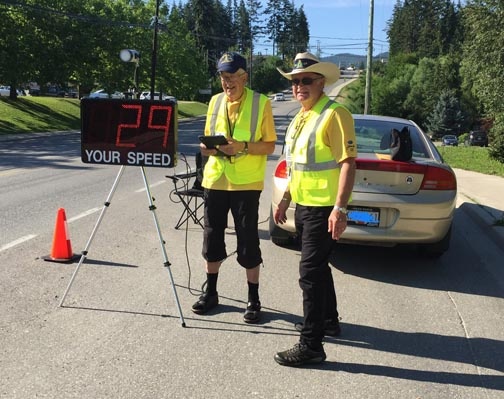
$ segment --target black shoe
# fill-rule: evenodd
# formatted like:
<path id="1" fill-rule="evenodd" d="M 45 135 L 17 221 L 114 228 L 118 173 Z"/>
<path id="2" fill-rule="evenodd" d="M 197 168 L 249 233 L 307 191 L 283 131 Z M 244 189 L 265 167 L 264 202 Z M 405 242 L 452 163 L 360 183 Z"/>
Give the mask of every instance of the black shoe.
<path id="1" fill-rule="evenodd" d="M 219 302 L 217 293 L 213 294 L 209 294 L 207 291 L 200 296 L 198 301 L 192 305 L 192 311 L 197 314 L 204 314 L 206 313 L 218 305 Z"/>
<path id="2" fill-rule="evenodd" d="M 326 320 L 325 323 L 325 335 L 329 336 L 336 337 L 341 335 L 341 329 L 340 325 L 339 320 Z M 303 322 L 298 322 L 294 324 L 295 328 L 298 332 L 301 332 L 303 328 L 304 324 Z"/>
<path id="3" fill-rule="evenodd" d="M 301 343 L 296 343 L 294 347 L 288 350 L 282 352 L 278 352 L 274 357 L 274 359 L 277 363 L 281 365 L 294 367 L 295 366 L 300 366 L 306 364 L 312 364 L 319 363 L 323 362 L 326 358 L 325 352 L 322 347 L 320 350 L 314 350 L 310 348 L 305 344 Z"/>
<path id="4" fill-rule="evenodd" d="M 258 300 L 257 302 L 248 302 L 248 304 L 245 312 L 243 318 L 244 322 L 247 323 L 252 324 L 257 323 L 260 321 L 261 311 L 260 313 L 261 308 L 261 304 Z"/>

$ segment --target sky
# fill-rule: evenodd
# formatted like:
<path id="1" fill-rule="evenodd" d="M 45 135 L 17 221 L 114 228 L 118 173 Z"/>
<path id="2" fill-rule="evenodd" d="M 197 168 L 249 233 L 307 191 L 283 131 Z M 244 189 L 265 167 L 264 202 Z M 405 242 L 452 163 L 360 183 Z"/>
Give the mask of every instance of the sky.
<path id="1" fill-rule="evenodd" d="M 298 10 L 302 5 L 308 21 L 310 34 L 310 52 L 317 54 L 317 50 L 320 50 L 320 57 L 325 57 L 341 53 L 349 53 L 361 55 L 366 55 L 369 35 L 369 28 L 370 0 L 294 0 L 295 6 Z M 374 0 L 373 35 L 373 55 L 388 51 L 388 44 L 385 30 L 387 25 L 387 21 L 391 18 L 394 5 L 397 0 Z M 265 54 L 272 54 L 272 44 L 263 39 L 256 44 L 255 51 Z M 268 0 L 261 0 L 264 6 Z"/>

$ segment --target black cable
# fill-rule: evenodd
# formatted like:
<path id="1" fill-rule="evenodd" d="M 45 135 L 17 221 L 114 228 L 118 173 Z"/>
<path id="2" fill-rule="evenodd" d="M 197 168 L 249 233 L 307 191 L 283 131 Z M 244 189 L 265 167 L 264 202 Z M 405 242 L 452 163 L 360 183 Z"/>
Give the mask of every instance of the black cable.
<path id="1" fill-rule="evenodd" d="M 194 296 L 200 296 L 202 292 L 205 292 L 207 280 L 204 281 L 201 286 L 200 292 L 194 291 L 191 286 L 191 279 L 192 275 L 189 256 L 188 251 L 188 232 L 189 218 L 187 218 L 185 222 L 185 237 L 184 242 L 186 261 L 187 266 L 188 270 L 188 281 L 187 285 L 189 293 Z M 191 172 L 191 168 L 185 154 L 179 153 L 180 157 L 186 168 L 186 175 Z M 173 198 L 173 194 L 178 190 L 175 188 L 170 191 L 169 196 L 170 200 L 174 203 L 180 203 L 181 201 Z M 186 191 L 189 187 L 189 179 L 181 179 L 178 181 L 183 180 L 183 187 Z M 221 263 L 222 263 L 230 257 L 236 254 L 238 250 L 236 250 L 231 253 L 227 255 L 225 259 L 223 259 Z M 258 223 L 259 224 L 265 223 L 269 221 L 269 216 L 266 219 Z M 235 227 L 227 227 L 231 230 L 235 230 Z M 175 172 L 173 175 L 174 176 L 178 175 Z"/>

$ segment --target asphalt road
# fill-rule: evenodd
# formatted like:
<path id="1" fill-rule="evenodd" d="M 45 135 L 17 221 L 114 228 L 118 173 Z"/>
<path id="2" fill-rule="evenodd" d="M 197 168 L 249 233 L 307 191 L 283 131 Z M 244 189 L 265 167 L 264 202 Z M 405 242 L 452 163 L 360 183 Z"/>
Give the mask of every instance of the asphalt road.
<path id="1" fill-rule="evenodd" d="M 415 257 L 407 250 L 338 246 L 332 262 L 342 322 L 343 336 L 325 342 L 328 360 L 320 366 L 298 369 L 282 367 L 273 362 L 274 352 L 291 347 L 298 339 L 292 324 L 302 315 L 301 293 L 297 283 L 298 250 L 274 246 L 268 238 L 269 185 L 262 195 L 260 213 L 261 245 L 265 261 L 260 285 L 265 320 L 257 326 L 241 322 L 246 299 L 245 274 L 232 256 L 223 265 L 219 279 L 220 309 L 207 316 L 196 316 L 189 310 L 204 279 L 201 255 L 202 229 L 191 224 L 180 230 L 173 229 L 182 207 L 170 200 L 171 183 L 163 176 L 185 170 L 182 160 L 175 170 L 146 168 L 174 284 L 166 268 L 139 168 L 127 167 L 93 239 L 87 255 L 62 306 L 58 306 L 77 264 L 47 263 L 40 258 L 50 252 L 57 208 L 63 207 L 67 213 L 69 233 L 75 254 L 85 249 L 118 171 L 118 167 L 81 164 L 78 133 L 63 133 L 0 142 L 0 398 L 335 398 L 430 398 L 493 399 L 504 398 L 504 341 L 502 248 L 466 211 L 467 203 L 461 203 L 456 211 L 451 250 L 438 260 L 430 261 Z M 192 161 L 202 120 L 180 122 L 180 149 Z M 287 118 L 278 116 L 279 145 L 267 164 L 269 176 L 280 153 Z M 298 109 L 294 102 L 273 103 L 275 115 Z M 232 224 L 227 236 L 230 253 L 235 245 Z"/>

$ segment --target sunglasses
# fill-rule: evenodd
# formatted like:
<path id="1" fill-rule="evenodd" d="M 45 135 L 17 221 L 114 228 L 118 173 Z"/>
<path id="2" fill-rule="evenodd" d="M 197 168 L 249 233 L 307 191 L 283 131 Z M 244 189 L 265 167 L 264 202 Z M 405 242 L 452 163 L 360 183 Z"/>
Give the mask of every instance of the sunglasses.
<path id="1" fill-rule="evenodd" d="M 301 83 L 306 86 L 308 86 L 312 84 L 315 80 L 318 80 L 323 78 L 323 76 L 322 76 L 315 78 L 305 77 L 301 79 L 299 79 L 295 78 L 291 80 L 292 84 L 297 86 Z"/>

